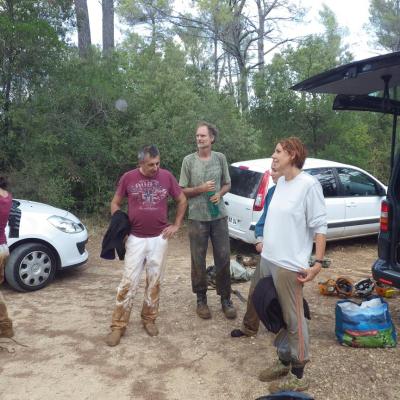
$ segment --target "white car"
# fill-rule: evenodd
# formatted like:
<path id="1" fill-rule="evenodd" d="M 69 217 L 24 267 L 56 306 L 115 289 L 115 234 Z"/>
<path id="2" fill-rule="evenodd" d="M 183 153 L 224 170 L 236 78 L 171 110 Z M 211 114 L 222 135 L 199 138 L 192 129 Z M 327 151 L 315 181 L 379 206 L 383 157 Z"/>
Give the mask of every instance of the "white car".
<path id="1" fill-rule="evenodd" d="M 44 204 L 30 201 L 14 199 L 9 221 L 6 229 L 7 243 L 11 252 L 5 268 L 5 279 L 11 287 L 19 291 L 31 291 L 40 289 L 50 283 L 57 270 L 80 265 L 86 262 L 88 258 L 88 253 L 85 247 L 88 237 L 88 233 L 85 227 L 76 216 L 66 211 Z"/>
<path id="2" fill-rule="evenodd" d="M 328 225 L 327 240 L 332 240 L 377 234 L 379 230 L 381 200 L 386 196 L 387 187 L 377 179 L 367 172 L 357 167 L 336 162 L 319 159 L 307 158 L 304 165 L 303 170 L 317 178 L 322 186 L 327 209 Z M 228 224 L 230 237 L 249 243 L 255 243 L 255 226 L 262 213 L 265 196 L 273 183 L 270 177 L 271 158 L 232 163 L 230 167 L 230 173 L 232 182 L 231 191 L 224 196 L 224 200 L 228 213 Z"/>

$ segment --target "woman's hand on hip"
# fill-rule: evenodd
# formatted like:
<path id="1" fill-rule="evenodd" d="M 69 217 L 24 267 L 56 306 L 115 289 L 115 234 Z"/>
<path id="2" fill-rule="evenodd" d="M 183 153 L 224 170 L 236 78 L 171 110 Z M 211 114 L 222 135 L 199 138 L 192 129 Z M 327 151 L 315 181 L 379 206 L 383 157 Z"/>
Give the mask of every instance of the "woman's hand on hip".
<path id="1" fill-rule="evenodd" d="M 321 270 L 321 265 L 317 264 L 307 269 L 302 269 L 298 274 L 297 278 L 298 282 L 305 284 L 303 283 L 305 283 L 313 280 Z"/>

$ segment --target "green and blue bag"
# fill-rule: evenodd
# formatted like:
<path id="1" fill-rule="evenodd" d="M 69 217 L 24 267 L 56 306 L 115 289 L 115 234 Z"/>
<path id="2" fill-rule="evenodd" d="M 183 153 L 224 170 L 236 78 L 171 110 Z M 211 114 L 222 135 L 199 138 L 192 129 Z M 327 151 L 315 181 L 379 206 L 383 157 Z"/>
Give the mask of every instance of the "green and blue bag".
<path id="1" fill-rule="evenodd" d="M 379 297 L 375 297 L 365 301 L 360 304 L 350 300 L 342 300 L 337 302 L 335 311 L 336 317 L 335 333 L 338 340 L 341 344 L 353 347 L 380 348 L 395 347 L 397 343 L 397 337 L 395 328 L 393 324 L 389 310 L 388 303 Z"/>

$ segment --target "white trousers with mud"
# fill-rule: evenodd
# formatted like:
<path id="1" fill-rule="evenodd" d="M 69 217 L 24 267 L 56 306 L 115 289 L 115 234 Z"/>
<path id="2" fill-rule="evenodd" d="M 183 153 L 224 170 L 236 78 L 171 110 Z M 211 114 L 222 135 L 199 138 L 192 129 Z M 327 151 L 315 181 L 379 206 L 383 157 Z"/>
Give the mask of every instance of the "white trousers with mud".
<path id="1" fill-rule="evenodd" d="M 143 324 L 150 322 L 155 320 L 158 314 L 160 289 L 160 284 L 165 266 L 168 244 L 168 240 L 164 239 L 160 236 L 148 238 L 140 238 L 133 235 L 129 235 L 126 244 L 125 265 L 122 279 L 117 290 L 116 303 L 112 318 L 111 330 L 117 329 L 125 331 L 127 324 L 128 324 L 133 302 L 135 296 L 139 285 L 142 272 L 146 271 L 146 282 L 144 298 L 141 314 Z"/>

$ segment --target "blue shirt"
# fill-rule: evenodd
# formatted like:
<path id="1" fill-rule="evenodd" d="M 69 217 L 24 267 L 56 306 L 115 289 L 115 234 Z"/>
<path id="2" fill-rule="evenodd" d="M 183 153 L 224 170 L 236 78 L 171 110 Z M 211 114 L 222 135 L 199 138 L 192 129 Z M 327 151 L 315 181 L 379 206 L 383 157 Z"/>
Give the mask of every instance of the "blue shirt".
<path id="1" fill-rule="evenodd" d="M 261 237 L 263 237 L 263 233 L 266 215 L 267 215 L 268 208 L 275 190 L 276 186 L 276 185 L 269 189 L 267 194 L 265 198 L 264 209 L 263 207 L 263 212 L 255 227 L 255 234 L 256 238 Z"/>

